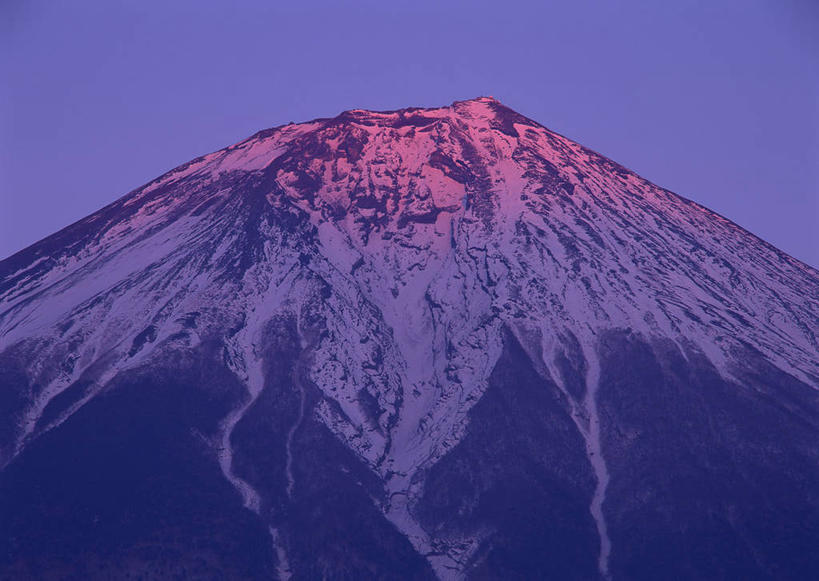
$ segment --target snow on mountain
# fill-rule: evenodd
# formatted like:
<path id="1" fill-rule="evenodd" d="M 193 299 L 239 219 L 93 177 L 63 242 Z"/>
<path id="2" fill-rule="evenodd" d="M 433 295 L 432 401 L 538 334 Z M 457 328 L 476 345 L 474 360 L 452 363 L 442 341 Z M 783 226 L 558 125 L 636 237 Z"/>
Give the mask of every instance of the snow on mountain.
<path id="1" fill-rule="evenodd" d="M 673 344 L 688 362 L 702 357 L 726 383 L 747 384 L 748 352 L 814 391 L 819 387 L 819 274 L 709 210 L 650 183 L 630 171 L 512 111 L 492 98 L 480 98 L 437 109 L 408 109 L 392 112 L 348 111 L 335 118 L 265 130 L 240 143 L 184 164 L 96 213 L 0 263 L 0 352 L 25 378 L 6 406 L 11 428 L 0 437 L 1 464 L 10 466 L 44 435 L 60 427 L 128 371 L 149 368 L 169 353 L 191 352 L 216 342 L 223 363 L 247 391 L 206 439 L 223 474 L 251 511 L 272 523 L 264 491 L 236 467 L 235 433 L 259 406 L 274 364 L 268 357 L 270 325 L 292 320 L 298 354 L 288 373 L 298 400 L 279 443 L 285 454 L 285 497 L 293 498 L 300 486 L 296 445 L 307 421 L 322 423 L 384 487 L 371 501 L 441 578 L 462 578 L 478 562 L 495 534 L 491 522 L 444 531 L 418 515 L 435 466 L 462 443 L 471 429 L 473 407 L 484 398 L 511 338 L 518 343 L 540 378 L 551 383 L 579 440 L 595 485 L 586 505 L 598 535 L 594 567 L 603 579 L 613 575 L 609 561 L 619 548 L 607 525 L 610 430 L 599 401 L 608 366 L 600 354 L 603 337 L 624 330 L 650 344 Z M 288 557 L 286 525 L 269 524 L 282 575 L 298 565 Z M 815 426 L 818 420 L 810 408 L 801 414 Z"/>

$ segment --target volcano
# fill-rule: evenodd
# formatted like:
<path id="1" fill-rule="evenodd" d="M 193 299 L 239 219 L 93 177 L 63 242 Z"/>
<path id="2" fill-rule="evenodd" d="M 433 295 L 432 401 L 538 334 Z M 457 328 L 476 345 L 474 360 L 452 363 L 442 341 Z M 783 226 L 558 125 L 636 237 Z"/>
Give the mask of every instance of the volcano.
<path id="1" fill-rule="evenodd" d="M 808 579 L 819 569 L 819 273 L 727 220 L 488 98 L 484 97 L 441 108 L 345 112 L 334 118 L 276 127 L 180 166 L 101 210 L 0 262 L 0 578 L 18 579 Z"/>

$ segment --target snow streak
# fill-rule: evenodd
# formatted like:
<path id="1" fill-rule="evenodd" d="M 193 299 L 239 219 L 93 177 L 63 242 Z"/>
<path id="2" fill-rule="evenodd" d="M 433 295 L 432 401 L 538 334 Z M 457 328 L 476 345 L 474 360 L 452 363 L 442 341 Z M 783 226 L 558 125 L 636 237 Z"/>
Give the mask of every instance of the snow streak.
<path id="1" fill-rule="evenodd" d="M 609 481 L 609 475 L 602 449 L 600 418 L 597 399 L 600 376 L 599 359 L 587 348 L 586 359 L 587 365 L 586 388 L 583 404 L 584 409 L 588 416 L 588 428 L 585 432 L 581 430 L 586 444 L 586 448 L 597 482 L 590 507 L 590 511 L 595 521 L 600 539 L 600 551 L 598 559 L 598 567 L 603 579 L 610 579 L 608 564 L 611 548 L 611 543 L 603 510 L 606 492 Z"/>
<path id="2" fill-rule="evenodd" d="M 287 485 L 286 490 L 288 498 L 292 499 L 295 482 L 295 477 L 293 471 L 293 460 L 292 445 L 294 436 L 301 424 L 303 420 L 305 409 L 306 394 L 301 382 L 302 365 L 301 356 L 292 373 L 293 383 L 299 393 L 299 408 L 297 417 L 295 421 L 288 431 L 285 444 L 286 458 L 286 469 Z"/>
<path id="3" fill-rule="evenodd" d="M 591 465 L 596 480 L 596 484 L 589 507 L 590 514 L 595 522 L 600 542 L 600 549 L 598 557 L 598 569 L 603 579 L 610 579 L 608 564 L 611 551 L 611 542 L 608 532 L 603 506 L 610 477 L 602 450 L 601 421 L 597 399 L 600 379 L 600 363 L 593 346 L 585 343 L 582 347 L 586 364 L 585 392 L 582 399 L 578 400 L 566 387 L 562 375 L 553 363 L 553 356 L 544 352 L 543 359 L 551 377 L 562 393 L 569 406 L 570 416 L 583 439 L 587 457 Z"/>
<path id="4" fill-rule="evenodd" d="M 234 429 L 258 398 L 264 388 L 264 378 L 260 360 L 256 354 L 256 345 L 248 341 L 246 335 L 239 340 L 241 347 L 241 359 L 244 367 L 242 375 L 248 390 L 248 397 L 241 405 L 230 412 L 223 422 L 221 444 L 218 455 L 219 463 L 223 473 L 240 494 L 245 507 L 259 515 L 261 507 L 261 501 L 259 493 L 246 481 L 235 472 L 234 461 L 234 452 L 231 440 Z"/>

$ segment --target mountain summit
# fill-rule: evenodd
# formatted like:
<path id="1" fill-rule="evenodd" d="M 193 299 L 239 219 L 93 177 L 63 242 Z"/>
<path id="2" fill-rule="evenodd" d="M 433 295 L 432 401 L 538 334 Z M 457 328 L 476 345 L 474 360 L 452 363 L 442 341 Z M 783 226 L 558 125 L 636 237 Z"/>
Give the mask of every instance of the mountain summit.
<path id="1" fill-rule="evenodd" d="M 334 118 L 276 127 L 179 167 L 0 264 L 0 577 L 34 578 L 441 579 L 731 579 L 806 578 L 819 569 L 819 273 L 701 206 L 656 186 L 608 159 L 548 130 L 488 97 L 440 108 L 345 112 Z"/>

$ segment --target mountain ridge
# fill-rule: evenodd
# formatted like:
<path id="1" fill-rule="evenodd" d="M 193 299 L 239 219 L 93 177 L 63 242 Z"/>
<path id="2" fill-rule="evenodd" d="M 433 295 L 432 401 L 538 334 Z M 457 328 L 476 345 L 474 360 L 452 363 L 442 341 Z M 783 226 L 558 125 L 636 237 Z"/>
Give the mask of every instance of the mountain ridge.
<path id="1" fill-rule="evenodd" d="M 314 118 L 306 121 L 284 123 L 257 131 L 246 138 L 224 148 L 198 156 L 170 169 L 143 185 L 133 189 L 89 215 L 63 227 L 51 234 L 1 259 L 0 263 L 8 261 L 23 253 L 29 252 L 36 246 L 55 236 L 84 223 L 96 214 L 105 210 L 138 191 L 160 181 L 174 173 L 182 171 L 191 165 L 217 153 L 233 149 L 253 140 L 266 138 L 275 132 L 294 125 L 305 125 L 326 122 L 334 122 L 347 117 L 351 114 L 358 113 L 381 115 L 402 114 L 449 109 L 456 104 L 468 104 L 474 102 L 490 102 L 507 110 L 524 119 L 529 123 L 538 126 L 563 139 L 570 140 L 566 135 L 557 132 L 535 121 L 516 112 L 499 100 L 491 96 L 480 96 L 473 98 L 453 102 L 450 106 L 432 107 L 407 107 L 396 109 L 347 109 L 335 116 Z M 684 200 L 708 212 L 742 230 L 770 248 L 801 264 L 816 273 L 819 269 L 785 252 L 772 243 L 740 225 L 724 215 L 702 204 L 647 180 L 650 184 Z M 581 145 L 583 149 L 620 167 L 623 171 L 637 175 L 637 171 L 612 160 L 598 151 Z"/>

